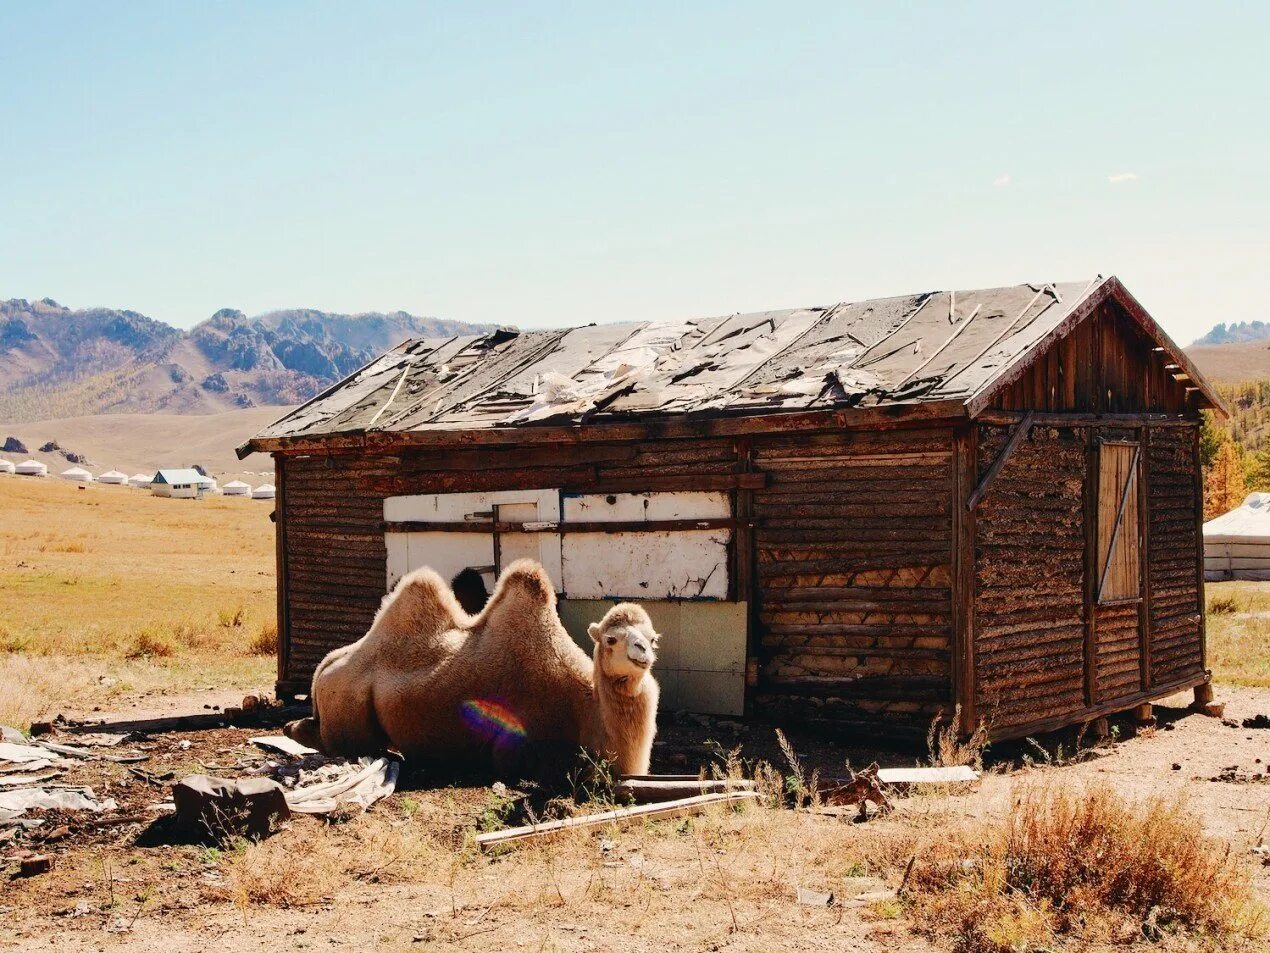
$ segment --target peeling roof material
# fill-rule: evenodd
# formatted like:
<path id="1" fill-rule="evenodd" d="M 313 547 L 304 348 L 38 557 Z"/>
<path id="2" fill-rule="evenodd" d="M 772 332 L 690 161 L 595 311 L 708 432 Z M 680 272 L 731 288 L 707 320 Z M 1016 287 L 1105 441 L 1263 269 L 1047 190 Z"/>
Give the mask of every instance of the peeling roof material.
<path id="1" fill-rule="evenodd" d="M 1078 311 L 1112 295 L 1132 302 L 1149 334 L 1181 354 L 1114 277 L 1089 281 L 962 291 L 941 291 L 832 305 L 669 322 L 609 324 L 551 331 L 499 331 L 485 335 L 405 342 L 260 433 L 253 441 L 334 434 L 454 430 L 648 419 L 677 416 L 753 415 L 947 401 L 967 403 L 991 388 Z M 1207 384 L 1196 381 L 1208 399 Z"/>

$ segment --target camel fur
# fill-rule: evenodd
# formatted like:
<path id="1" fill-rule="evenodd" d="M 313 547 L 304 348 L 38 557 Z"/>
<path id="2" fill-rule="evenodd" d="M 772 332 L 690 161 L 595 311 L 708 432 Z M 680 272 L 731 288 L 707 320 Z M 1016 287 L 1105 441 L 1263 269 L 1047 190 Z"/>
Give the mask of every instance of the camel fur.
<path id="1" fill-rule="evenodd" d="M 394 748 L 408 757 L 462 760 L 492 758 L 495 768 L 542 745 L 563 744 L 612 761 L 623 775 L 648 773 L 660 689 L 650 673 L 659 637 L 644 609 L 629 603 L 616 605 L 588 629 L 594 646 L 590 659 L 572 640 L 557 617 L 555 592 L 543 568 L 531 560 L 518 560 L 505 570 L 485 608 L 470 616 L 438 574 L 427 567 L 406 575 L 385 599 L 368 633 L 361 640 L 333 651 L 316 667 L 312 688 L 313 716 L 286 725 L 287 736 L 332 755 L 356 756 Z"/>

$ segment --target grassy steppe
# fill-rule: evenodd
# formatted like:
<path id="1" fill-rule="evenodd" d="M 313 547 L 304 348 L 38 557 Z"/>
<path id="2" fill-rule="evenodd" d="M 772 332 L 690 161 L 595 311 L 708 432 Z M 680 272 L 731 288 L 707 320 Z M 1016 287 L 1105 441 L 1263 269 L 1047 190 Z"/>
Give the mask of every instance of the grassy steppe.
<path id="1" fill-rule="evenodd" d="M 150 692 L 176 693 L 206 687 L 233 689 L 266 685 L 272 680 L 275 583 L 271 503 L 220 497 L 199 501 L 159 499 L 136 489 L 0 476 L 0 723 L 23 725 L 64 705 L 81 708 Z M 1208 585 L 1209 662 L 1219 683 L 1270 688 L 1270 583 L 1217 583 Z"/>
<path id="2" fill-rule="evenodd" d="M 23 725 L 64 705 L 80 708 L 149 692 L 180 692 L 202 687 L 233 688 L 268 684 L 272 670 L 275 576 L 271 503 L 216 497 L 202 501 L 160 499 L 133 488 L 94 485 L 83 488 L 59 481 L 0 476 L 0 723 Z"/>

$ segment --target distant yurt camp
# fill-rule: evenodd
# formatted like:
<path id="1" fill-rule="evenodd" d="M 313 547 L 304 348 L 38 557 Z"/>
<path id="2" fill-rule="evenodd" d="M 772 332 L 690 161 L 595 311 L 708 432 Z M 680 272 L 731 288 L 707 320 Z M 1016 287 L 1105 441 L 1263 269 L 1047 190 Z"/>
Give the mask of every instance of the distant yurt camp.
<path id="1" fill-rule="evenodd" d="M 275 485 L 266 483 L 258 486 L 251 492 L 251 498 L 258 500 L 271 500 L 275 498 Z"/>
<path id="2" fill-rule="evenodd" d="M 89 483 L 94 481 L 93 475 L 85 469 L 78 467 L 73 467 L 64 471 L 60 474 L 61 478 L 72 481 Z"/>
<path id="3" fill-rule="evenodd" d="M 137 473 L 128 479 L 128 484 L 133 487 L 140 488 L 149 488 L 153 480 L 153 474 Z"/>
<path id="4" fill-rule="evenodd" d="M 35 460 L 28 460 L 16 466 L 15 471 L 16 475 L 42 477 L 47 477 L 48 473 L 48 466 Z"/>
<path id="5" fill-rule="evenodd" d="M 97 477 L 97 481 L 104 484 L 115 485 L 124 485 L 128 483 L 128 476 L 120 471 L 114 470 L 110 470 Z"/>
<path id="6" fill-rule="evenodd" d="M 174 469 L 159 469 L 154 476 L 150 485 L 153 495 L 162 497 L 190 499 L 200 498 L 204 493 L 204 477 L 195 470 L 188 468 L 178 468 Z"/>
<path id="7" fill-rule="evenodd" d="M 5 460 L 0 460 L 0 474 L 14 474 L 15 470 L 15 466 L 11 461 Z"/>
<path id="8" fill-rule="evenodd" d="M 250 496 L 252 489 L 250 485 L 241 481 L 234 480 L 227 483 L 221 488 L 222 494 L 226 496 Z"/>
<path id="9" fill-rule="evenodd" d="M 214 494 L 220 492 L 217 482 L 214 478 L 203 474 L 200 478 L 200 485 L 204 493 Z"/>
<path id="10" fill-rule="evenodd" d="M 1232 580 L 1270 580 L 1270 492 L 1253 492 L 1248 495 L 1240 506 L 1205 523 L 1203 527 L 1205 579 L 1209 581 Z"/>

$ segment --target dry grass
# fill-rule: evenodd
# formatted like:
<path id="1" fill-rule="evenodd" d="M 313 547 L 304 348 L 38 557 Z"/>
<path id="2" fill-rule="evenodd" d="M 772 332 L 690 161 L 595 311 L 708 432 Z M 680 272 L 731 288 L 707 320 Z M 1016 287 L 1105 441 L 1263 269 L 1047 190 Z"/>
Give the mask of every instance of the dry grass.
<path id="1" fill-rule="evenodd" d="M 198 687 L 249 688 L 269 678 L 261 631 L 275 618 L 273 536 L 267 508 L 247 506 L 236 500 L 187 501 L 159 499 L 126 487 L 91 486 L 84 491 L 58 481 L 0 480 L 0 681 L 0 723 L 25 723 L 61 708 L 105 702 L 131 691 L 180 691 Z"/>
<path id="2" fill-rule="evenodd" d="M 276 622 L 269 621 L 261 624 L 248 643 L 247 649 L 250 654 L 258 656 L 276 656 L 278 648 L 278 634 Z"/>
<path id="3" fill-rule="evenodd" d="M 920 929 L 932 936 L 953 936 L 960 950 L 1004 951 L 1043 948 L 1063 937 L 1085 943 L 1159 939 L 1168 934 L 1190 935 L 1213 943 L 1265 937 L 1270 920 L 1250 889 L 1250 869 L 1225 843 L 1205 836 L 1198 818 L 1179 800 L 1154 799 L 1135 805 L 1104 786 L 1087 789 L 1050 781 L 1025 788 L 1007 817 L 949 830 L 919 856 L 907 878 L 907 893 Z"/>
<path id="4" fill-rule="evenodd" d="M 1207 628 L 1209 663 L 1218 682 L 1255 687 L 1270 687 L 1270 585 L 1263 583 L 1235 582 L 1207 583 Z"/>
<path id="5" fill-rule="evenodd" d="M 982 771 L 984 753 L 988 746 L 988 727 L 986 721 L 981 720 L 973 733 L 968 737 L 962 738 L 959 727 L 961 720 L 961 706 L 957 705 L 947 724 L 942 724 L 942 718 L 937 715 L 932 721 L 927 734 L 927 746 L 930 765 L 936 767 L 970 766 Z"/>

